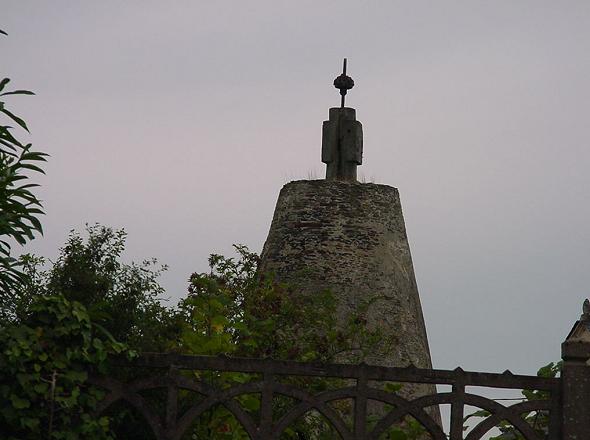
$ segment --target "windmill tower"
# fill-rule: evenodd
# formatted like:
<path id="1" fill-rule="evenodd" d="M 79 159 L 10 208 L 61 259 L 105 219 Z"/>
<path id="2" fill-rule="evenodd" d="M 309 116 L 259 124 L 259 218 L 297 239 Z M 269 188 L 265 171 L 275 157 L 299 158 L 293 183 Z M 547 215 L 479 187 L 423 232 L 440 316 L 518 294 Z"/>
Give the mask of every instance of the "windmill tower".
<path id="1" fill-rule="evenodd" d="M 261 255 L 261 271 L 274 273 L 278 280 L 295 285 L 299 291 L 312 294 L 329 288 L 339 300 L 339 316 L 343 317 L 358 309 L 361 304 L 370 304 L 366 313 L 367 327 L 379 329 L 389 343 L 369 355 L 365 361 L 373 365 L 404 367 L 412 364 L 421 368 L 431 368 L 431 360 L 425 327 L 398 190 L 392 186 L 357 182 L 357 167 L 362 164 L 363 140 L 361 123 L 356 121 L 356 110 L 345 106 L 345 94 L 355 83 L 346 74 L 346 59 L 344 71 L 334 82 L 341 95 L 341 106 L 329 109 L 329 119 L 323 123 L 322 160 L 326 165 L 326 179 L 293 181 L 283 187 L 278 198 L 270 230 Z M 434 390 L 431 385 L 417 385 L 404 391 L 408 397 L 429 394 Z"/>

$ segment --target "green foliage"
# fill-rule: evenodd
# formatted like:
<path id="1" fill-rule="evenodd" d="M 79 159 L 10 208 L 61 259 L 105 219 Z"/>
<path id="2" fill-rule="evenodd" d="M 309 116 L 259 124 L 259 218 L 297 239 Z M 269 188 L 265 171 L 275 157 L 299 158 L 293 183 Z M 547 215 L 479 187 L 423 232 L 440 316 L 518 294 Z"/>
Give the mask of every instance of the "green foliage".
<path id="1" fill-rule="evenodd" d="M 3 428 L 4 438 L 13 439 L 36 439 L 40 438 L 57 439 L 110 439 L 108 418 L 95 418 L 90 415 L 103 395 L 102 391 L 86 384 L 89 372 L 106 372 L 108 355 L 126 353 L 126 346 L 115 341 L 109 333 L 92 323 L 87 310 L 82 304 L 58 296 L 41 296 L 35 299 L 29 308 L 29 314 L 23 322 L 9 324 L 0 330 L 0 402 L 0 424 Z"/>
<path id="2" fill-rule="evenodd" d="M 158 283 L 158 277 L 165 268 L 152 259 L 140 264 L 125 264 L 121 262 L 126 236 L 124 231 L 95 225 L 87 227 L 87 239 L 73 231 L 55 262 L 45 271 L 43 258 L 26 255 L 21 259 L 26 278 L 14 291 L 11 311 L 4 309 L 3 324 L 0 335 L 0 385 L 0 399 L 8 404 L 0 406 L 2 417 L 0 426 L 7 425 L 13 438 L 94 438 L 112 438 L 120 424 L 127 423 L 125 411 L 116 420 L 106 416 L 96 420 L 91 415 L 98 399 L 102 398 L 102 392 L 86 383 L 87 372 L 106 372 L 111 355 L 139 351 L 164 351 L 176 343 L 174 313 L 160 304 L 159 297 L 163 290 Z"/>
<path id="3" fill-rule="evenodd" d="M 27 90 L 5 90 L 11 80 L 4 78 L 0 82 L 0 425 L 5 439 L 109 439 L 125 431 L 143 437 L 145 422 L 134 423 L 133 415 L 124 409 L 114 417 L 95 418 L 91 414 L 104 393 L 87 383 L 89 373 L 108 371 L 110 355 L 132 354 L 136 351 L 180 351 L 192 354 L 273 357 L 278 359 L 323 362 L 339 361 L 359 362 L 378 347 L 390 349 L 393 344 L 378 331 L 367 329 L 365 315 L 371 303 L 361 304 L 357 313 L 337 320 L 337 301 L 330 291 L 303 294 L 258 273 L 258 256 L 243 246 L 237 246 L 238 260 L 217 255 L 210 256 L 211 273 L 191 275 L 188 295 L 175 310 L 161 305 L 162 289 L 157 280 L 165 268 L 154 259 L 138 264 L 123 264 L 120 259 L 125 247 L 126 232 L 96 225 L 87 227 L 88 239 L 73 231 L 56 261 L 47 270 L 45 258 L 25 254 L 17 261 L 11 253 L 13 241 L 22 246 L 43 230 L 39 218 L 43 213 L 41 202 L 34 193 L 37 184 L 30 183 L 30 173 L 44 173 L 39 163 L 46 161 L 47 154 L 34 151 L 32 145 L 19 139 L 18 131 L 26 135 L 29 131 L 26 122 L 6 106 L 6 96 L 34 94 Z M 194 428 L 191 434 L 194 438 L 247 438 L 227 409 L 212 409 Z M 311 413 L 285 433 L 288 438 L 332 439 L 335 434 L 317 413 Z M 223 388 L 257 379 L 251 375 L 237 373 L 193 372 L 196 376 Z M 295 378 L 291 380 L 315 393 L 328 389 L 335 383 L 328 379 Z M 256 416 L 260 409 L 259 395 L 240 396 L 239 403 L 249 412 Z M 411 425 L 401 432 L 405 439 L 412 438 Z M 278 401 L 279 412 L 288 406 L 288 401 Z M 345 404 L 339 411 L 351 411 Z"/>
<path id="4" fill-rule="evenodd" d="M 387 440 L 410 440 L 429 439 L 430 437 L 427 433 L 424 427 L 417 421 L 413 418 L 407 417 L 403 425 L 391 428 L 388 432 Z"/>
<path id="5" fill-rule="evenodd" d="M 387 346 L 389 341 L 385 340 L 379 330 L 367 330 L 365 315 L 368 305 L 364 307 L 356 314 L 345 317 L 343 326 L 337 323 L 337 302 L 332 292 L 325 291 L 308 294 L 296 292 L 290 286 L 276 282 L 271 276 L 261 276 L 257 271 L 259 257 L 244 246 L 235 246 L 239 259 L 228 258 L 218 255 L 210 255 L 210 273 L 193 274 L 190 279 L 188 298 L 181 301 L 179 308 L 184 320 L 181 338 L 181 350 L 194 354 L 214 355 L 223 354 L 245 357 L 271 357 L 284 360 L 331 362 L 344 353 L 354 355 L 354 361 L 360 361 L 380 344 Z"/>
<path id="6" fill-rule="evenodd" d="M 68 300 L 80 302 L 87 308 L 93 321 L 103 326 L 118 340 L 129 344 L 137 350 L 154 351 L 166 351 L 174 340 L 174 320 L 173 313 L 161 304 L 160 299 L 164 292 L 157 279 L 167 266 L 159 266 L 156 259 L 147 260 L 140 264 L 125 264 L 120 261 L 125 248 L 126 234 L 124 230 L 118 230 L 98 225 L 94 225 L 86 227 L 87 239 L 83 238 L 79 233 L 72 231 L 69 236 L 57 259 L 49 270 L 41 270 L 44 260 L 28 255 L 21 259 L 28 279 L 19 292 L 15 316 L 22 316 L 32 298 L 42 295 L 61 295 Z"/>
<path id="7" fill-rule="evenodd" d="M 159 299 L 163 291 L 157 280 L 163 268 L 151 259 L 139 265 L 121 263 L 126 237 L 125 232 L 94 225 L 87 228 L 87 239 L 73 231 L 56 259 L 47 270 L 45 259 L 27 255 L 21 260 L 28 279 L 17 291 L 15 305 L 2 337 L 6 366 L 1 377 L 4 395 L 16 397 L 3 410 L 7 421 L 22 438 L 32 438 L 49 429 L 49 414 L 54 414 L 51 431 L 54 439 L 67 432 L 65 422 L 72 423 L 71 437 L 106 438 L 110 435 L 120 438 L 144 438 L 150 429 L 128 409 L 121 408 L 95 422 L 89 415 L 101 393 L 86 385 L 84 372 L 107 369 L 110 355 L 122 350 L 147 351 L 178 351 L 189 354 L 234 356 L 324 362 L 346 359 L 353 362 L 363 360 L 365 355 L 383 346 L 392 346 L 391 341 L 382 338 L 379 332 L 366 329 L 366 304 L 356 313 L 337 322 L 337 301 L 330 291 L 309 295 L 303 294 L 258 272 L 258 256 L 243 246 L 235 246 L 239 258 L 210 257 L 210 272 L 191 275 L 187 295 L 176 308 L 164 308 Z M 206 413 L 190 430 L 194 438 L 221 439 L 240 439 L 248 437 L 230 412 L 220 406 Z M 334 438 L 335 434 L 319 414 L 311 412 L 286 431 L 285 438 Z M 195 372 L 186 373 L 221 388 L 257 380 L 255 375 L 241 373 Z M 344 385 L 341 381 L 322 378 L 289 378 L 290 383 L 315 393 Z M 260 394 L 242 395 L 237 401 L 255 418 L 259 417 Z M 117 369 L 111 373 L 123 380 L 142 372 Z M 290 405 L 289 398 L 274 401 L 277 413 L 285 412 Z M 183 405 L 190 405 L 195 395 L 182 391 L 180 397 Z M 45 386 L 53 380 L 54 374 L 60 387 L 54 395 Z M 336 407 L 344 416 L 350 415 L 352 408 L 347 403 Z M 19 373 L 24 382 L 13 383 L 9 378 Z M 159 408 L 164 402 L 152 395 L 152 404 Z M 387 390 L 399 391 L 399 384 L 387 384 Z M 36 346 L 29 354 L 23 355 L 22 347 Z M 408 424 L 403 430 L 407 439 L 412 439 Z M 17 419 L 15 414 L 22 410 L 26 417 Z"/>
<path id="8" fill-rule="evenodd" d="M 23 90 L 4 91 L 11 79 L 5 78 L 0 81 L 0 150 L 0 300 L 5 304 L 10 302 L 12 289 L 24 281 L 25 277 L 21 270 L 18 260 L 11 256 L 11 246 L 13 241 L 21 245 L 34 238 L 35 232 L 42 233 L 42 227 L 38 217 L 43 214 L 41 202 L 31 190 L 39 185 L 29 182 L 28 173 L 33 172 L 45 173 L 39 166 L 39 162 L 44 162 L 47 154 L 34 151 L 31 144 L 22 142 L 16 137 L 12 124 L 16 124 L 17 128 L 28 133 L 28 128 L 25 121 L 7 108 L 6 97 L 16 95 L 33 95 L 31 91 Z"/>
<path id="9" fill-rule="evenodd" d="M 189 296 L 178 305 L 182 319 L 182 327 L 179 343 L 181 352 L 202 355 L 224 355 L 257 358 L 270 357 L 283 360 L 310 361 L 326 363 L 344 359 L 350 362 L 362 361 L 368 353 L 392 345 L 378 330 L 367 330 L 365 317 L 369 304 L 363 304 L 358 313 L 343 317 L 341 322 L 337 322 L 337 300 L 330 290 L 307 295 L 296 291 L 290 286 L 276 282 L 273 277 L 258 273 L 258 256 L 243 246 L 235 246 L 238 259 L 214 255 L 209 258 L 210 269 L 209 273 L 195 273 L 190 277 Z M 193 428 L 194 438 L 222 439 L 226 438 L 239 439 L 248 438 L 239 425 L 224 408 L 217 408 L 205 415 Z M 312 412 L 286 432 L 286 438 L 304 438 L 331 439 L 336 435 L 319 414 Z M 250 374 L 234 373 L 194 372 L 197 378 L 222 388 L 258 379 Z M 315 393 L 343 385 L 342 381 L 323 378 L 289 378 L 290 383 Z M 260 395 L 242 396 L 238 402 L 255 418 L 259 417 Z M 288 406 L 287 400 L 276 399 L 274 403 L 276 412 L 280 412 Z M 345 405 L 337 409 L 345 415 L 353 408 Z"/>

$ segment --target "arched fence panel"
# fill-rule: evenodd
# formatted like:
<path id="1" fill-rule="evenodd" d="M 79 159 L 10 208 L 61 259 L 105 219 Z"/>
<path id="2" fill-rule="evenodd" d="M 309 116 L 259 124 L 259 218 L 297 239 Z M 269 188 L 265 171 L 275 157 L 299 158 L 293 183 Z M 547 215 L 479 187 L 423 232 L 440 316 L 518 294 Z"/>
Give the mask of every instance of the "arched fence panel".
<path id="1" fill-rule="evenodd" d="M 307 430 L 311 439 L 323 429 L 330 429 L 334 437 L 346 440 L 383 439 L 392 430 L 406 430 L 409 421 L 422 430 L 424 439 L 441 440 L 483 440 L 499 424 L 512 427 L 526 440 L 561 440 L 561 397 L 562 379 L 515 375 L 508 372 L 501 374 L 448 370 L 382 367 L 365 365 L 297 363 L 272 360 L 145 353 L 131 361 L 115 361 L 117 374 L 110 377 L 95 375 L 90 377 L 90 383 L 105 390 L 105 398 L 98 404 L 97 415 L 105 411 L 116 402 L 125 402 L 141 415 L 158 440 L 180 440 L 190 437 L 190 432 L 204 415 L 221 408 L 239 429 L 253 440 L 285 439 L 285 434 Z M 533 390 L 540 391 L 538 400 L 507 404 L 470 392 L 473 387 L 492 389 Z M 452 390 L 428 395 L 403 394 L 404 384 L 420 384 L 443 385 Z M 485 411 L 485 417 L 465 431 L 466 407 L 475 407 Z M 541 430 L 530 424 L 531 413 L 542 414 L 550 422 Z M 451 407 L 442 421 L 439 409 L 443 405 Z M 387 384 L 397 384 L 394 391 L 388 390 Z"/>

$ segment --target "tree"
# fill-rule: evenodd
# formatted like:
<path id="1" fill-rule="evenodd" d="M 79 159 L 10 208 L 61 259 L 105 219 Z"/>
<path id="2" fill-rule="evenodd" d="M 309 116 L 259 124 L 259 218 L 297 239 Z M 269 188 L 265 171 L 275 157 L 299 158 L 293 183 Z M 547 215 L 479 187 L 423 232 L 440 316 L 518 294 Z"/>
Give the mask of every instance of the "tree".
<path id="1" fill-rule="evenodd" d="M 47 269 L 43 269 L 44 259 L 28 255 L 22 258 L 28 281 L 19 288 L 14 320 L 0 334 L 0 353 L 12 353 L 21 333 L 27 347 L 37 347 L 4 360 L 4 370 L 28 377 L 27 389 L 36 387 L 42 395 L 26 397 L 24 385 L 11 382 L 8 376 L 1 375 L 5 394 L 18 396 L 31 402 L 27 409 L 36 426 L 48 426 L 48 402 L 58 402 L 50 398 L 44 384 L 54 370 L 59 378 L 77 377 L 79 381 L 68 386 L 79 391 L 62 391 L 60 396 L 80 393 L 78 404 L 96 401 L 96 389 L 87 386 L 80 372 L 108 368 L 110 355 L 130 351 L 176 351 L 189 354 L 224 355 L 329 362 L 344 351 L 354 351 L 361 358 L 378 344 L 390 344 L 380 339 L 380 333 L 365 330 L 362 313 L 350 317 L 348 325 L 341 329 L 334 324 L 337 302 L 330 291 L 309 295 L 296 295 L 292 288 L 258 272 L 258 256 L 243 246 L 236 246 L 238 259 L 211 254 L 209 273 L 194 273 L 190 278 L 187 296 L 175 307 L 165 307 L 160 302 L 163 290 L 157 281 L 162 269 L 154 259 L 140 264 L 125 264 L 121 262 L 126 236 L 124 231 L 95 225 L 87 227 L 87 239 L 73 231 L 53 264 Z M 238 425 L 223 408 L 215 408 L 193 427 L 193 433 L 203 438 L 245 438 Z M 141 438 L 147 434 L 145 424 L 126 408 L 118 408 L 103 421 L 104 435 L 114 435 L 120 438 Z M 310 431 L 332 434 L 319 417 L 310 417 L 290 430 L 293 439 Z M 206 379 L 213 385 L 224 387 L 250 380 L 249 375 L 240 373 L 216 374 L 212 371 Z M 59 401 L 59 413 L 82 425 L 92 406 L 67 407 L 65 401 Z M 97 337 L 105 348 L 99 362 L 96 357 L 80 359 L 80 353 L 88 352 L 87 340 Z M 298 384 L 319 392 L 331 386 L 330 379 L 295 378 Z M 249 411 L 256 412 L 260 403 L 258 397 L 246 396 L 241 401 Z M 63 358 L 69 351 L 74 363 L 49 363 Z M 14 417 L 14 405 L 6 405 L 7 417 Z M 67 342 L 51 335 L 72 335 Z M 83 316 L 83 331 L 77 320 L 78 315 Z M 129 374 L 123 370 L 116 370 L 113 375 Z M 39 350 L 38 346 L 47 347 L 51 354 Z M 17 399 L 17 406 L 26 404 Z"/>
<path id="2" fill-rule="evenodd" d="M 111 356 L 133 356 L 135 350 L 167 350 L 175 341 L 173 314 L 159 302 L 162 291 L 157 279 L 164 267 L 158 267 L 155 259 L 139 264 L 125 264 L 120 261 L 125 245 L 125 231 L 95 225 L 87 227 L 88 239 L 75 232 L 71 233 L 59 256 L 49 269 L 43 269 L 45 259 L 27 255 L 22 257 L 25 279 L 14 292 L 14 314 L 0 329 L 0 422 L 3 434 L 11 439 L 86 439 L 112 439 L 115 431 L 127 422 L 124 411 L 117 419 L 106 416 L 97 419 L 91 414 L 105 393 L 87 383 L 89 373 L 109 373 Z M 134 425 L 141 432 L 143 426 Z"/>
<path id="3" fill-rule="evenodd" d="M 107 372 L 109 355 L 128 352 L 125 345 L 117 342 L 101 327 L 92 322 L 85 307 L 79 303 L 58 296 L 43 296 L 35 298 L 28 309 L 28 316 L 21 322 L 11 322 L 0 330 L 0 422 L 4 438 L 9 440 L 58 439 L 111 439 L 108 417 L 95 418 L 91 415 L 98 401 L 104 396 L 104 392 L 85 383 L 90 372 Z"/>
<path id="4" fill-rule="evenodd" d="M 174 322 L 175 311 L 162 305 L 164 289 L 160 286 L 158 278 L 168 267 L 158 264 L 157 259 L 148 259 L 139 264 L 135 263 L 125 264 L 120 260 L 125 248 L 126 232 L 95 224 L 86 226 L 86 238 L 76 231 L 71 231 L 65 244 L 56 260 L 49 269 L 43 270 L 44 259 L 25 254 L 22 260 L 27 280 L 22 286 L 16 299 L 18 306 L 16 314 L 20 319 L 27 315 L 28 305 L 38 296 L 63 296 L 66 300 L 78 302 L 86 308 L 93 322 L 102 326 L 118 341 L 126 343 L 138 351 L 165 351 L 172 348 L 175 339 Z"/>
<path id="5" fill-rule="evenodd" d="M 7 108 L 5 100 L 7 96 L 20 95 L 34 95 L 29 90 L 20 90 L 4 91 L 11 79 L 5 78 L 0 81 L 0 114 L 4 117 L 0 121 L 0 274 L 0 300 L 3 308 L 12 308 L 12 290 L 24 281 L 24 275 L 20 268 L 19 262 L 11 254 L 11 242 L 15 241 L 21 245 L 34 238 L 35 233 L 42 233 L 42 228 L 38 216 L 43 214 L 41 202 L 31 190 L 39 185 L 29 182 L 28 171 L 45 173 L 37 164 L 46 160 L 47 154 L 32 150 L 32 144 L 21 142 L 13 133 L 14 127 L 8 124 L 16 124 L 17 128 L 29 132 L 26 122 Z M 1 29 L 0 33 L 6 35 Z"/>
<path id="6" fill-rule="evenodd" d="M 346 325 L 340 327 L 336 321 L 337 298 L 328 290 L 303 295 L 292 285 L 277 282 L 271 274 L 258 273 L 259 256 L 242 245 L 234 245 L 238 258 L 229 258 L 214 254 L 209 257 L 210 273 L 193 273 L 189 281 L 188 296 L 179 303 L 179 311 L 183 318 L 183 329 L 181 337 L 181 349 L 192 354 L 220 354 L 259 358 L 270 357 L 283 360 L 330 362 L 343 353 L 353 353 L 357 356 L 352 360 L 360 362 L 379 344 L 387 345 L 390 341 L 383 339 L 381 332 L 377 330 L 368 330 L 364 324 L 367 305 L 360 307 L 357 313 L 346 318 Z"/>
<path id="7" fill-rule="evenodd" d="M 355 355 L 358 363 L 379 346 L 392 347 L 392 343 L 377 330 L 368 330 L 364 323 L 368 304 L 346 318 L 346 325 L 336 325 L 338 300 L 330 290 L 304 295 L 292 286 L 277 282 L 271 275 L 258 273 L 259 257 L 244 246 L 234 246 L 238 255 L 237 259 L 213 254 L 209 257 L 210 272 L 191 275 L 188 296 L 178 304 L 182 325 L 179 349 L 185 353 L 204 355 L 224 355 L 255 358 L 271 358 L 283 360 L 333 362 L 344 353 Z M 235 419 L 224 407 L 217 407 L 206 413 L 192 428 L 191 438 L 224 439 L 245 439 L 249 438 Z M 287 439 L 332 439 L 338 436 L 318 413 L 311 413 L 286 431 Z M 241 373 L 221 373 L 209 372 L 199 378 L 220 389 L 257 379 L 252 375 Z M 342 380 L 323 378 L 286 378 L 291 384 L 315 393 L 343 385 Z M 239 402 L 256 420 L 259 416 L 260 395 L 240 396 Z M 276 397 L 273 409 L 279 413 L 290 406 L 289 398 Z M 344 414 L 351 414 L 352 407 L 346 404 L 336 409 Z M 187 394 L 185 405 L 192 397 Z"/>

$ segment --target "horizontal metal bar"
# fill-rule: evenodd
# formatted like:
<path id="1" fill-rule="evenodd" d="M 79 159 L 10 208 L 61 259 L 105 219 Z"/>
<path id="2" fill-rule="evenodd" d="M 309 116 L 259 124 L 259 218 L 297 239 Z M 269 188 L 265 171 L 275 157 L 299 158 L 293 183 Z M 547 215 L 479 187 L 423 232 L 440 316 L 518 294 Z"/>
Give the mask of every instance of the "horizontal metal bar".
<path id="1" fill-rule="evenodd" d="M 327 377 L 342 378 L 358 378 L 363 374 L 370 380 L 452 385 L 459 381 L 467 386 L 558 391 L 560 382 L 560 378 L 544 378 L 535 376 L 515 375 L 508 372 L 502 374 L 464 371 L 460 369 L 452 370 L 422 369 L 411 366 L 406 368 L 376 366 L 364 364 L 329 364 L 307 363 L 266 359 L 232 358 L 224 356 L 195 356 L 172 353 L 144 353 L 131 361 L 119 360 L 117 364 L 123 366 L 127 365 L 154 368 L 168 368 L 172 366 L 184 370 L 201 370 L 228 371 L 250 373 L 268 373 L 278 375 Z"/>

